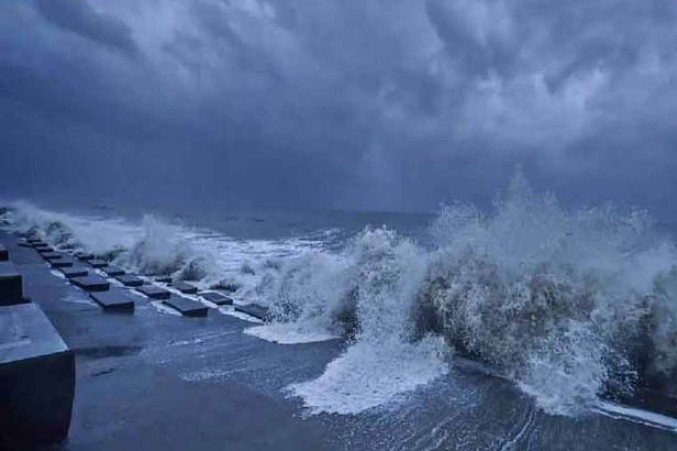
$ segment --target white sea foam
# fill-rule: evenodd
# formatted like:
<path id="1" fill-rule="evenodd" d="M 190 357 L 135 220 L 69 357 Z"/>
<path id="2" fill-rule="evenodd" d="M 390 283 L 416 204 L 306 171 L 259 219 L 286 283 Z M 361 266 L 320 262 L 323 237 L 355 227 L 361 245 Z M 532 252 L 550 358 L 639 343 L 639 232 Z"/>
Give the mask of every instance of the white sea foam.
<path id="1" fill-rule="evenodd" d="M 553 196 L 535 194 L 519 175 L 488 214 L 466 204 L 444 208 L 431 230 L 436 247 L 427 250 L 387 229 L 368 229 L 356 236 L 341 250 L 328 252 L 320 241 L 298 239 L 242 241 L 208 230 L 190 229 L 147 217 L 138 224 L 114 218 L 85 218 L 48 212 L 23 203 L 10 213 L 10 222 L 17 231 L 35 230 L 53 244 L 113 255 L 120 266 L 146 273 L 164 273 L 196 281 L 200 289 L 216 285 L 236 290 L 235 303 L 256 301 L 269 307 L 275 319 L 271 324 L 247 329 L 249 334 L 280 343 L 302 343 L 338 336 L 350 337 L 351 345 L 317 379 L 290 386 L 290 394 L 301 397 L 311 412 L 356 413 L 387 402 L 446 373 L 445 349 L 471 356 L 511 377 L 545 412 L 572 415 L 596 408 L 600 392 L 629 394 L 637 380 L 649 376 L 669 376 L 677 374 L 677 253 L 673 241 L 657 236 L 647 215 L 639 211 L 621 213 L 609 207 L 572 210 L 562 207 Z M 219 308 L 224 313 L 241 316 L 230 308 Z"/>
<path id="2" fill-rule="evenodd" d="M 311 324 L 299 323 L 281 323 L 278 322 L 252 327 L 245 329 L 245 333 L 265 340 L 281 344 L 296 344 L 318 342 L 342 338 L 337 334 L 333 334 L 320 327 Z"/>
<path id="3" fill-rule="evenodd" d="M 623 406 L 609 402 L 601 401 L 597 405 L 594 410 L 604 415 L 614 418 L 633 422 L 647 426 L 670 431 L 677 432 L 677 418 L 641 409 Z"/>
<path id="4" fill-rule="evenodd" d="M 329 365 L 319 378 L 289 387 L 290 394 L 303 398 L 304 403 L 312 413 L 328 412 L 332 413 L 355 414 L 391 401 L 399 395 L 415 389 L 446 373 L 447 366 L 443 359 L 445 346 L 442 337 L 430 337 L 411 343 L 412 319 L 417 293 L 425 274 L 425 256 L 413 243 L 398 238 L 395 233 L 382 229 L 366 231 L 350 247 L 342 264 L 323 265 L 333 276 L 307 274 L 306 286 L 317 286 L 316 280 L 335 280 L 345 284 L 342 293 L 347 294 L 348 308 L 354 309 L 354 320 L 359 325 L 354 344 Z M 301 323 L 312 324 L 312 318 L 324 318 L 327 314 L 318 310 L 315 301 L 302 297 L 305 309 L 299 316 Z M 284 297 L 283 302 L 289 303 L 293 298 Z M 333 312 L 341 311 L 330 303 Z"/>
<path id="5" fill-rule="evenodd" d="M 115 263 L 127 270 L 144 274 L 167 274 L 179 279 L 193 280 L 201 290 L 218 285 L 237 292 L 235 297 L 249 301 L 258 301 L 257 288 L 267 272 L 271 271 L 278 260 L 322 247 L 322 242 L 297 238 L 274 240 L 240 240 L 206 229 L 190 228 L 161 221 L 152 216 L 145 216 L 139 223 L 116 217 L 74 215 L 42 209 L 21 200 L 10 205 L 14 208 L 7 216 L 11 224 L 11 230 L 19 232 L 34 232 L 59 249 L 81 250 L 112 258 Z"/>
<path id="6" fill-rule="evenodd" d="M 96 253 L 104 254 L 117 249 L 128 249 L 143 235 L 143 229 L 138 225 L 132 224 L 119 218 L 90 217 L 66 214 L 42 209 L 24 201 L 19 201 L 12 204 L 13 209 L 10 215 L 11 226 L 13 230 L 20 232 L 34 231 L 39 234 L 50 243 L 58 247 L 64 247 L 75 246 Z"/>
<path id="7" fill-rule="evenodd" d="M 369 230 L 356 237 L 353 244 L 337 255 L 307 255 L 287 261 L 267 294 L 279 320 L 303 325 L 305 330 L 355 333 L 355 348 L 364 356 L 387 341 L 404 347 L 416 344 L 417 337 L 430 332 L 442 335 L 450 345 L 507 373 L 546 412 L 571 416 L 591 409 L 605 389 L 628 395 L 639 378 L 658 373 L 673 374 L 677 369 L 677 352 L 671 344 L 677 337 L 677 253 L 673 242 L 655 234 L 650 219 L 641 210 L 621 213 L 610 207 L 566 210 L 551 195 L 536 195 L 518 175 L 505 195 L 499 197 L 490 215 L 470 206 L 460 205 L 444 209 L 432 229 L 437 247 L 429 253 L 385 230 Z M 356 394 L 355 406 L 366 406 L 357 384 L 370 385 L 369 375 L 378 372 L 373 368 L 358 382 L 344 369 L 360 358 L 350 349 L 329 367 L 323 377 L 292 389 L 314 411 L 332 411 L 331 399 L 339 403 L 333 411 L 350 411 L 349 394 Z M 416 365 L 420 355 L 412 353 L 403 358 L 403 365 Z M 398 346 L 385 347 L 396 355 Z M 637 362 L 649 360 L 646 368 Z"/>
<path id="8" fill-rule="evenodd" d="M 630 391 L 638 375 L 637 354 L 649 354 L 650 372 L 666 361 L 662 354 L 675 355 L 666 343 L 677 336 L 674 311 L 665 307 L 675 303 L 675 268 L 677 257 L 673 243 L 654 234 L 650 220 L 643 212 L 620 213 L 608 207 L 569 211 L 560 206 L 553 196 L 534 194 L 521 177 L 517 177 L 505 197 L 499 199 L 492 215 L 486 215 L 471 207 L 457 207 L 444 210 L 433 229 L 440 248 L 431 255 L 429 275 L 422 290 L 422 301 L 435 309 L 443 335 L 462 349 L 504 369 L 548 412 L 558 414 L 575 414 L 595 404 L 599 393 L 608 388 L 619 391 Z M 647 340 L 660 354 L 645 348 Z"/>
<path id="9" fill-rule="evenodd" d="M 244 321 L 256 324 L 263 324 L 263 321 L 250 315 L 236 311 L 232 309 L 223 308 L 218 308 L 223 314 L 237 318 Z"/>
<path id="10" fill-rule="evenodd" d="M 306 407 L 313 413 L 323 413 L 356 414 L 394 401 L 401 395 L 424 385 L 445 374 L 449 370 L 440 355 L 445 346 L 440 338 L 426 340 L 416 344 L 406 344 L 395 342 L 381 346 L 366 342 L 358 342 L 327 366 L 326 370 L 319 378 L 287 387 L 291 395 L 301 397 Z"/>

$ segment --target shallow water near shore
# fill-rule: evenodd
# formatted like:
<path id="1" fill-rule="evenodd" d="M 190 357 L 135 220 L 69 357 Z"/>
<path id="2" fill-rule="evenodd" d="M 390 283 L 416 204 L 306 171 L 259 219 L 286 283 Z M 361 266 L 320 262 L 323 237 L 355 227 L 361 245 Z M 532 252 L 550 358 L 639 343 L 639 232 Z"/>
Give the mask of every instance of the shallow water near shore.
<path id="1" fill-rule="evenodd" d="M 3 217 L 8 230 L 37 233 L 58 248 L 86 251 L 105 256 L 126 269 L 148 275 L 165 274 L 194 282 L 202 289 L 217 289 L 231 294 L 238 304 L 254 302 L 268 307 L 275 318 L 269 325 L 254 325 L 247 334 L 286 345 L 340 339 L 347 340 L 348 346 L 314 379 L 294 381 L 282 388 L 286 396 L 299 399 L 309 414 L 329 413 L 352 415 L 385 406 L 440 379 L 448 380 L 457 355 L 471 356 L 514 383 L 544 414 L 582 417 L 598 407 L 601 397 L 631 399 L 637 388 L 649 385 L 670 400 L 677 390 L 669 381 L 677 369 L 677 353 L 671 344 L 677 337 L 677 254 L 672 236 L 640 210 L 619 211 L 610 207 L 568 210 L 549 194 L 534 193 L 518 176 L 489 213 L 464 204 L 448 207 L 435 216 L 419 215 L 319 212 L 197 212 L 144 214 L 99 207 L 77 213 L 51 210 L 16 201 Z"/>

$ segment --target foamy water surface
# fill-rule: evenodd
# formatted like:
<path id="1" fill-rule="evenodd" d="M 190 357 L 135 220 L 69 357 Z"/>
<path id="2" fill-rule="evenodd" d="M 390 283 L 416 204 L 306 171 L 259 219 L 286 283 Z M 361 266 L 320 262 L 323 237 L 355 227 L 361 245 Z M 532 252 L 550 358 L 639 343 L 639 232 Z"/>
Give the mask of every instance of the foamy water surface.
<path id="1" fill-rule="evenodd" d="M 517 176 L 508 190 L 498 197 L 492 211 L 485 212 L 467 204 L 444 208 L 428 232 L 425 246 L 416 238 L 389 228 L 371 227 L 350 236 L 337 246 L 336 230 L 328 229 L 270 239 L 242 239 L 205 227 L 196 227 L 148 216 L 136 221 L 110 215 L 74 215 L 45 210 L 24 202 L 15 203 L 4 217 L 10 230 L 37 233 L 58 248 L 94 252 L 131 271 L 149 275 L 165 274 L 195 282 L 201 289 L 219 289 L 231 292 L 237 303 L 256 302 L 269 307 L 276 318 L 272 323 L 247 328 L 244 333 L 286 345 L 343 338 L 349 345 L 317 379 L 294 383 L 286 388 L 288 396 L 299 397 L 311 413 L 355 414 L 396 401 L 399 396 L 447 375 L 455 353 L 473 356 L 512 380 L 548 414 L 575 415 L 597 408 L 600 394 L 610 391 L 627 396 L 641 379 L 673 376 L 677 368 L 677 354 L 672 344 L 677 338 L 677 252 L 672 240 L 658 232 L 649 217 L 641 211 L 620 211 L 610 208 L 566 209 L 552 195 L 535 193 Z"/>

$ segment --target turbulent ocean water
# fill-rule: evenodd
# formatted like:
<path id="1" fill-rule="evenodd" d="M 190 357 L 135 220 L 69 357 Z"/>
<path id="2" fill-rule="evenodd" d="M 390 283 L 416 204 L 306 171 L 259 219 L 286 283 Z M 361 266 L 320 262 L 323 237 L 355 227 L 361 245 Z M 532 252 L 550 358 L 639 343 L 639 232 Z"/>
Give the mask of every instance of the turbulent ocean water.
<path id="1" fill-rule="evenodd" d="M 582 415 L 594 408 L 601 398 L 631 398 L 635 390 L 648 388 L 669 397 L 677 390 L 670 382 L 677 371 L 677 250 L 670 232 L 658 227 L 644 211 L 616 209 L 610 206 L 570 209 L 560 204 L 552 194 L 534 192 L 519 175 L 487 211 L 463 203 L 444 208 L 436 215 L 321 212 L 205 211 L 139 211 L 102 207 L 73 211 L 44 209 L 27 202 L 11 202 L 2 216 L 3 227 L 14 231 L 38 233 L 58 248 L 94 252 L 129 270 L 148 275 L 165 274 L 195 282 L 199 287 L 229 291 L 237 303 L 257 303 L 269 307 L 275 318 L 270 324 L 252 326 L 246 333 L 284 344 L 342 338 L 348 343 L 346 351 L 329 364 L 320 377 L 287 386 L 288 396 L 301 398 L 310 413 L 358 413 L 390 402 L 447 374 L 458 358 L 475 360 L 496 374 L 510 379 L 549 414 Z"/>

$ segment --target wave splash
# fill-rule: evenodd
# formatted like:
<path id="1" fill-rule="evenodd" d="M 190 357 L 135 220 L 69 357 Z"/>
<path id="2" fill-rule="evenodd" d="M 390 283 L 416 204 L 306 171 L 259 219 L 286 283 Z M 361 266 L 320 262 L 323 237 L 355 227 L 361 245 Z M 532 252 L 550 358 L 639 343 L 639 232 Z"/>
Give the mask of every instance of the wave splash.
<path id="1" fill-rule="evenodd" d="M 392 401 L 446 373 L 455 352 L 482 361 L 511 378 L 549 414 L 575 415 L 587 412 L 601 397 L 629 396 L 639 384 L 673 392 L 668 382 L 677 372 L 677 251 L 672 241 L 659 235 L 649 217 L 642 211 L 621 212 L 611 207 L 566 209 L 551 194 L 534 193 L 519 173 L 487 213 L 464 203 L 444 208 L 430 229 L 434 246 L 428 249 L 386 228 L 367 229 L 351 239 L 341 251 L 327 251 L 320 241 L 284 240 L 277 242 L 240 242 L 210 231 L 186 229 L 146 217 L 139 225 L 115 219 L 88 219 L 46 212 L 21 203 L 7 214 L 14 230 L 39 232 L 54 244 L 108 255 L 121 265 L 147 274 L 166 273 L 197 281 L 202 287 L 217 286 L 235 291 L 241 298 L 266 304 L 275 315 L 273 325 L 258 327 L 252 334 L 285 343 L 339 336 L 348 338 L 349 347 L 316 379 L 289 386 L 289 394 L 301 397 L 312 412 L 357 413 Z"/>
<path id="2" fill-rule="evenodd" d="M 309 408 L 321 411 L 353 412 L 367 408 L 376 397 L 382 404 L 392 397 L 389 388 L 375 389 L 366 376 L 387 368 L 406 390 L 445 373 L 440 361 L 451 350 L 484 361 L 510 377 L 546 411 L 553 414 L 574 415 L 583 413 L 598 402 L 599 396 L 628 396 L 638 384 L 656 383 L 677 370 L 677 253 L 672 241 L 657 234 L 649 217 L 641 211 L 622 213 L 610 207 L 567 210 L 550 194 L 535 194 L 519 173 L 489 214 L 467 204 L 444 208 L 430 230 L 437 245 L 427 251 L 385 229 L 366 230 L 341 254 L 312 253 L 287 262 L 266 288 L 265 297 L 276 311 L 278 321 L 296 328 L 313 326 L 352 337 L 354 343 L 319 379 L 291 387 L 292 393 L 303 397 Z M 382 365 L 383 349 L 397 356 L 402 365 Z M 369 371 L 360 373 L 353 362 Z M 426 372 L 417 365 L 427 361 Z M 353 381 L 355 373 L 365 376 Z"/>
<path id="3" fill-rule="evenodd" d="M 426 255 L 412 242 L 398 238 L 394 232 L 383 229 L 366 231 L 358 237 L 345 253 L 329 264 L 326 256 L 307 256 L 291 267 L 268 298 L 272 300 L 273 307 L 282 312 L 281 317 L 294 322 L 310 322 L 338 326 L 353 336 L 354 343 L 338 358 L 331 363 L 319 378 L 289 387 L 290 393 L 303 398 L 306 405 L 315 413 L 323 412 L 351 414 L 384 404 L 446 373 L 448 368 L 444 361 L 445 347 L 443 338 L 426 334 L 422 339 L 413 340 L 413 329 L 412 315 L 416 308 L 417 295 L 426 273 Z M 314 264 L 317 260 L 324 261 L 323 265 Z"/>
<path id="4" fill-rule="evenodd" d="M 275 271 L 282 258 L 302 254 L 305 250 L 321 247 L 321 242 L 308 239 L 260 240 L 238 240 L 210 230 L 187 227 L 163 221 L 151 215 L 147 215 L 137 222 L 116 217 L 82 216 L 44 210 L 24 201 L 11 203 L 2 216 L 10 229 L 17 232 L 37 234 L 58 249 L 89 252 L 107 259 L 128 270 L 150 276 L 169 275 L 177 279 L 195 282 L 201 288 L 216 288 L 238 293 L 239 298 L 249 301 L 256 301 L 256 289 L 267 272 Z"/>

